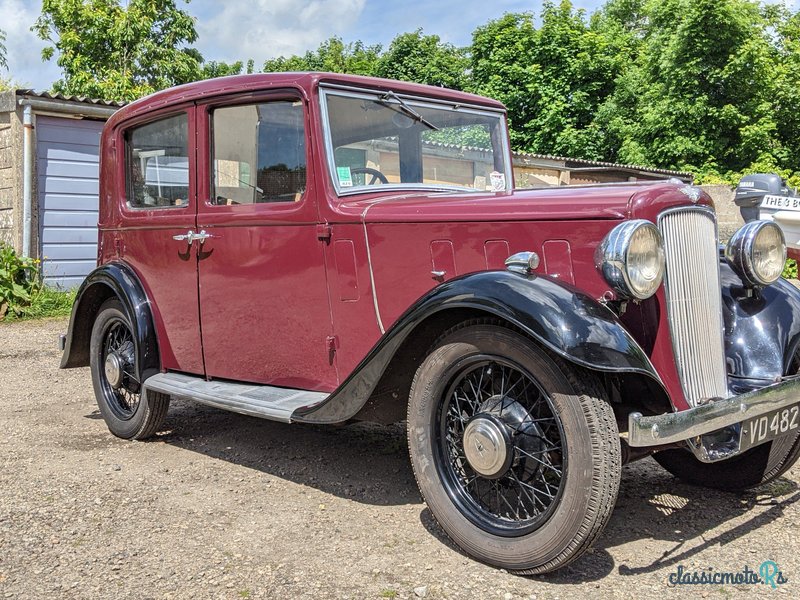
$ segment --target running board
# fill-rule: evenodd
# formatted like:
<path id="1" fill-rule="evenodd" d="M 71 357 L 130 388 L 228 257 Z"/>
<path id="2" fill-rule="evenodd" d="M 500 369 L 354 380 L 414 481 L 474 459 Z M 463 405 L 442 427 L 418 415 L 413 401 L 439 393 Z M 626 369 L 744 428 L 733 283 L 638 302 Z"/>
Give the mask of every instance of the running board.
<path id="1" fill-rule="evenodd" d="M 176 397 L 190 399 L 214 407 L 243 414 L 287 423 L 291 423 L 294 411 L 300 408 L 308 408 L 324 401 L 330 395 L 326 393 L 260 385 L 235 383 L 220 381 L 208 381 L 204 378 L 175 373 L 161 373 L 148 378 L 144 384 L 145 390 L 161 393 Z"/>

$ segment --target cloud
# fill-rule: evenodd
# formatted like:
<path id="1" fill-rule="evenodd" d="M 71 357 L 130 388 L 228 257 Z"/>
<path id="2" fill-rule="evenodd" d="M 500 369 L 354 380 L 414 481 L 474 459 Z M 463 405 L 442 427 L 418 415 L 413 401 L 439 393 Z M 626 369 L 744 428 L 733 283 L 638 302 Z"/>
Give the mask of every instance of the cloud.
<path id="1" fill-rule="evenodd" d="M 258 69 L 266 58 L 302 53 L 318 46 L 320 42 L 334 35 L 347 36 L 357 21 L 367 0 L 315 0 L 308 2 L 299 2 L 295 0 L 240 0 L 222 3 L 215 0 L 194 0 L 188 7 L 189 12 L 198 17 L 197 28 L 199 36 L 197 46 L 206 59 L 232 61 L 253 58 Z"/>
<path id="2" fill-rule="evenodd" d="M 40 13 L 41 7 L 39 3 L 24 2 L 20 0 L 0 0 L 0 28 L 6 32 L 5 44 L 7 52 L 8 71 L 0 71 L 0 76 L 5 77 L 9 76 L 22 87 L 32 87 L 38 90 L 47 90 L 60 75 L 60 71 L 54 61 L 41 62 L 41 50 L 47 45 L 29 30 Z"/>

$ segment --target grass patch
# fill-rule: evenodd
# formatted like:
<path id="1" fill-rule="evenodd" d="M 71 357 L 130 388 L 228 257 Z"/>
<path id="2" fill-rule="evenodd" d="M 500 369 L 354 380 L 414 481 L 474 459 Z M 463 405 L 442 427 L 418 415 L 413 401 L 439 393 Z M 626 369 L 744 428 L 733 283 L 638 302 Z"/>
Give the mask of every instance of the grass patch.
<path id="1" fill-rule="evenodd" d="M 10 311 L 4 317 L 4 321 L 15 321 L 55 317 L 69 316 L 76 296 L 76 290 L 63 291 L 42 287 L 32 291 L 30 305 L 17 307 L 18 312 Z"/>
<path id="2" fill-rule="evenodd" d="M 69 315 L 76 295 L 76 291 L 63 291 L 46 288 L 42 283 L 40 267 L 42 261 L 37 258 L 19 256 L 13 247 L 0 241 L 0 320 L 11 320 L 34 319 Z"/>

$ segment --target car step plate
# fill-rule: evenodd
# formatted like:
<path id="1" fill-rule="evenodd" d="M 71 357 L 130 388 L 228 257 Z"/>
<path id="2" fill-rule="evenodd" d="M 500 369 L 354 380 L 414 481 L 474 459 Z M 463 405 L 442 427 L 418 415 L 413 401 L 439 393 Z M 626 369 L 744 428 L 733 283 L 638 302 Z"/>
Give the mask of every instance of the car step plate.
<path id="1" fill-rule="evenodd" d="M 220 381 L 208 381 L 203 378 L 174 373 L 161 373 L 148 378 L 144 384 L 145 390 L 167 394 L 171 396 L 190 399 L 210 406 L 243 414 L 283 422 L 290 423 L 292 415 L 296 409 L 316 405 L 325 400 L 330 395 L 325 393 L 261 385 L 235 383 Z"/>

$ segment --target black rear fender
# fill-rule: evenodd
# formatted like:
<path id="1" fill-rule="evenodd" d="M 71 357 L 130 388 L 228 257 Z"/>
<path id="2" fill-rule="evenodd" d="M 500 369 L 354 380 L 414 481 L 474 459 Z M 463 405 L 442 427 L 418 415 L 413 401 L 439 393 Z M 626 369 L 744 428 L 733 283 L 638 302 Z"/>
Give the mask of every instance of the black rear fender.
<path id="1" fill-rule="evenodd" d="M 74 302 L 60 367 L 67 368 L 89 366 L 89 348 L 92 328 L 100 306 L 109 298 L 116 297 L 120 302 L 127 317 L 132 325 L 136 346 L 136 371 L 143 379 L 160 370 L 160 361 L 154 323 L 148 299 L 138 278 L 131 268 L 123 263 L 108 263 L 97 268 L 88 276 L 79 289 Z"/>

